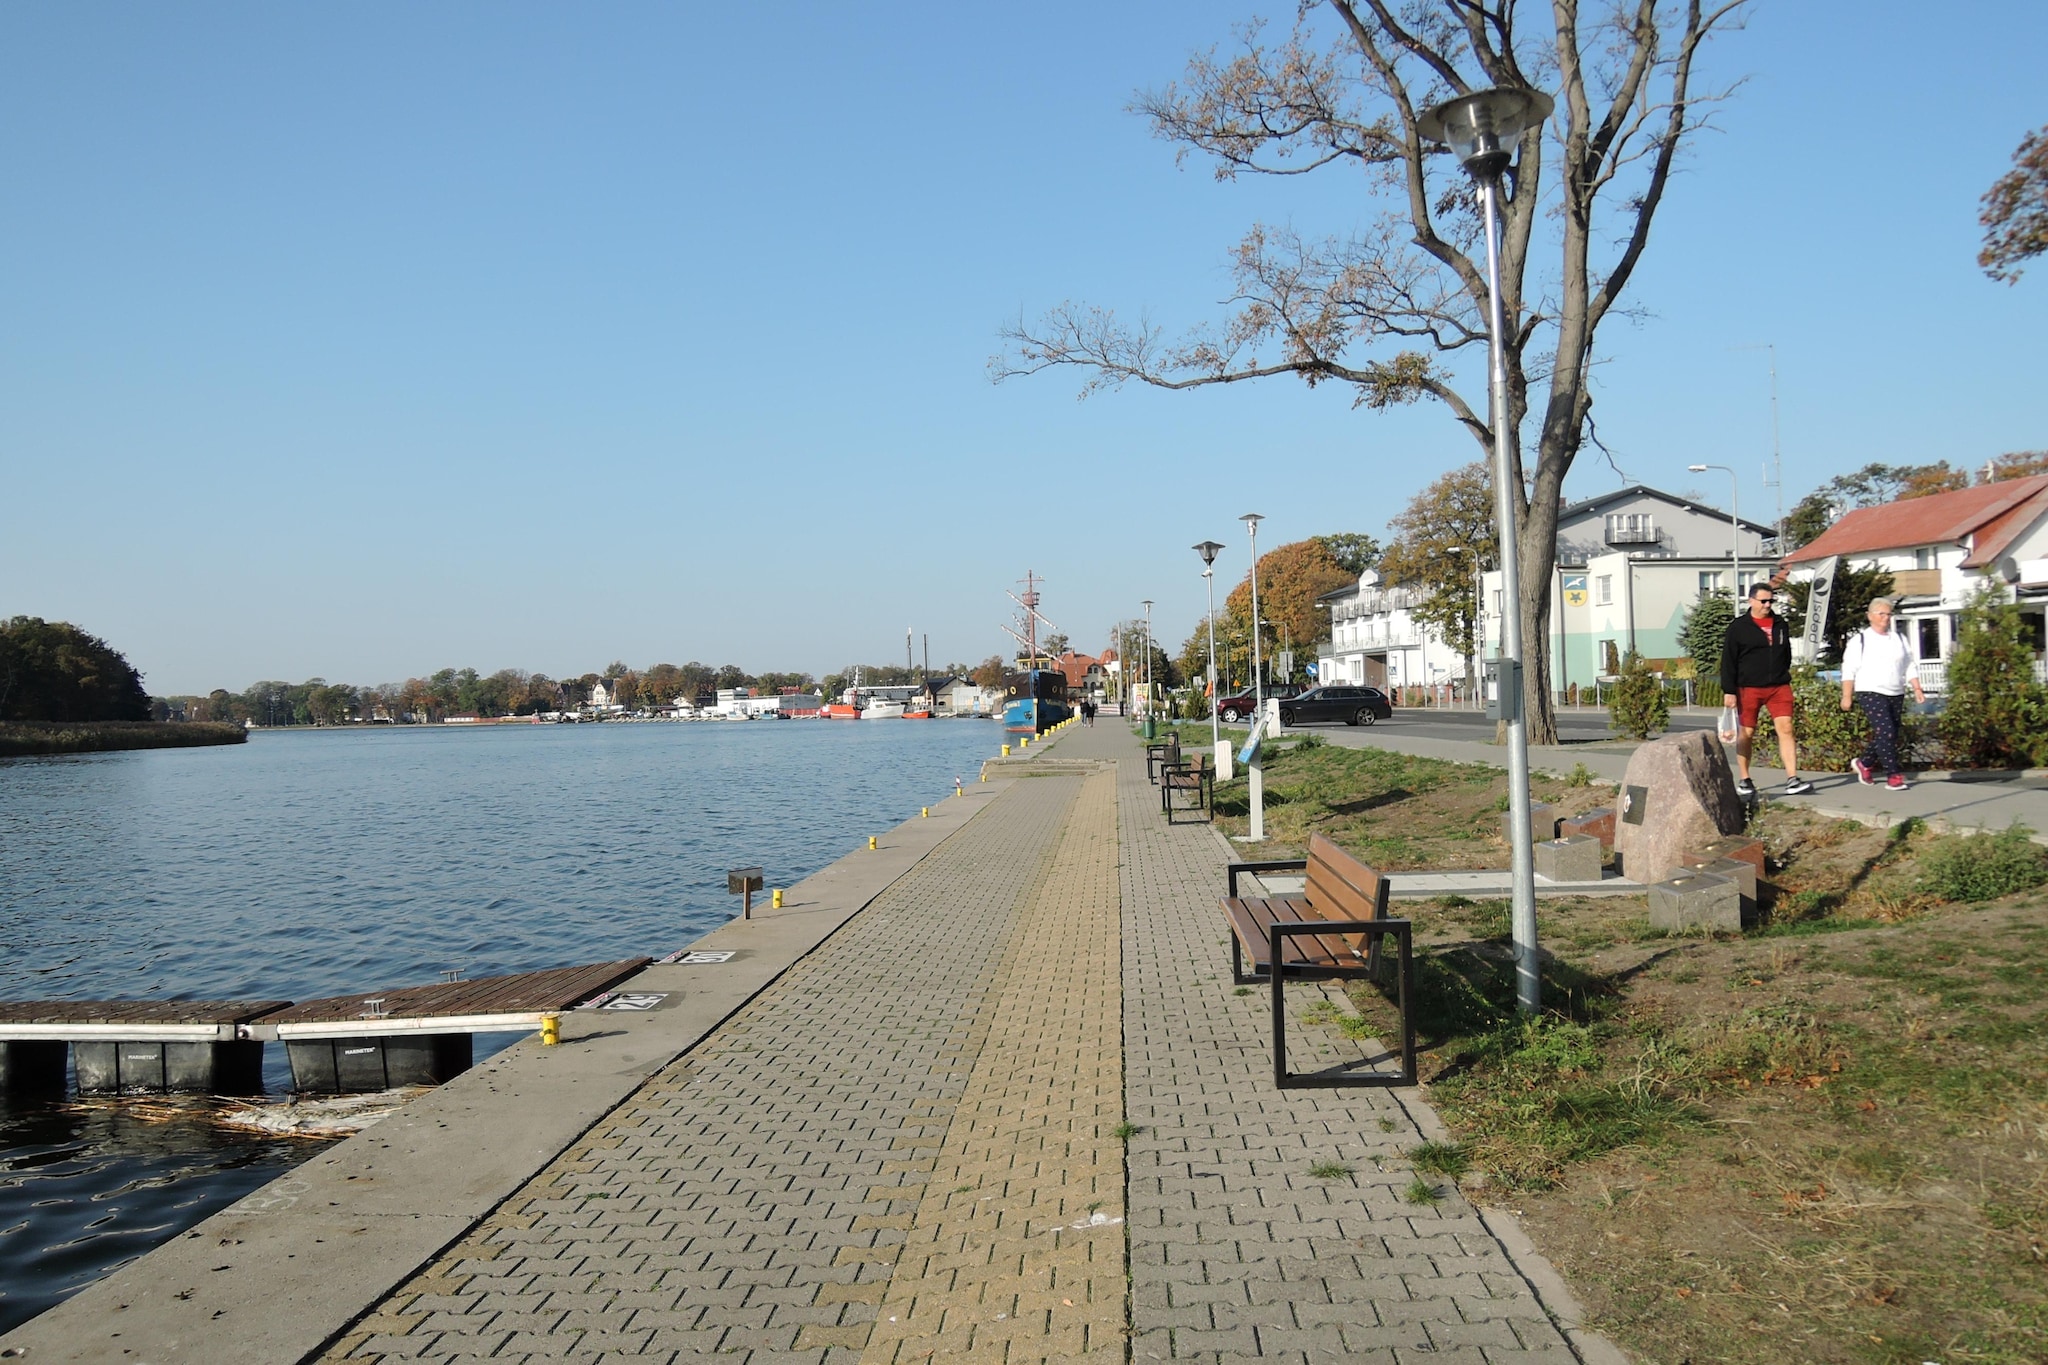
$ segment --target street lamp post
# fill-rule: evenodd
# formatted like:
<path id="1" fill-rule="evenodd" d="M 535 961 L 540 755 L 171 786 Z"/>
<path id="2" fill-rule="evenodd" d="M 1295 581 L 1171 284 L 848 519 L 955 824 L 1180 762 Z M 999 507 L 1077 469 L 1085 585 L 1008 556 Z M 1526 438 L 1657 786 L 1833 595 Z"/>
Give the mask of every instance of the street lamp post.
<path id="1" fill-rule="evenodd" d="M 1207 588 L 1208 608 L 1207 626 L 1208 646 L 1208 681 L 1212 726 L 1212 750 L 1220 770 L 1223 753 L 1217 705 L 1219 700 L 1214 627 L 1214 579 L 1213 562 L 1224 547 L 1221 543 L 1206 540 L 1193 547 L 1206 565 L 1202 573 Z"/>
<path id="2" fill-rule="evenodd" d="M 1511 844 L 1512 924 L 1516 955 L 1518 1009 L 1531 1015 L 1541 1008 L 1540 962 L 1538 957 L 1527 734 L 1522 675 L 1524 643 L 1520 616 L 1519 543 L 1515 525 L 1515 484 L 1510 465 L 1511 437 L 1505 370 L 1505 321 L 1500 282 L 1500 179 L 1513 160 L 1512 146 L 1527 129 L 1539 127 L 1553 109 L 1551 98 L 1533 89 L 1494 88 L 1467 94 L 1429 109 L 1418 122 L 1418 133 L 1427 140 L 1447 144 L 1479 188 L 1485 228 L 1488 278 L 1489 378 L 1494 487 L 1503 591 L 1503 623 L 1498 669 L 1499 710 L 1507 731 Z"/>
<path id="3" fill-rule="evenodd" d="M 1704 472 L 1710 469 L 1717 469 L 1730 474 L 1731 483 L 1731 596 L 1738 606 L 1738 615 L 1742 596 L 1740 577 L 1739 480 L 1736 472 L 1732 467 L 1716 464 L 1692 464 L 1687 467 L 1690 472 Z"/>
<path id="4" fill-rule="evenodd" d="M 1147 738 L 1151 739 L 1154 722 L 1155 702 L 1152 686 L 1152 654 L 1150 628 L 1150 617 L 1153 601 L 1147 598 L 1142 603 L 1145 610 L 1143 667 L 1145 690 L 1143 716 L 1147 729 Z"/>
<path id="5" fill-rule="evenodd" d="M 1258 557 L 1256 549 L 1257 526 L 1263 519 L 1262 514 L 1248 513 L 1240 517 L 1248 526 L 1251 549 L 1251 606 L 1252 664 L 1255 704 L 1255 716 L 1252 734 L 1256 737 L 1265 720 L 1263 686 L 1263 670 L 1258 589 Z M 1264 838 L 1263 803 L 1263 765 L 1258 751 L 1254 749 L 1248 761 L 1248 794 L 1249 814 L 1247 842 L 1262 842 Z"/>

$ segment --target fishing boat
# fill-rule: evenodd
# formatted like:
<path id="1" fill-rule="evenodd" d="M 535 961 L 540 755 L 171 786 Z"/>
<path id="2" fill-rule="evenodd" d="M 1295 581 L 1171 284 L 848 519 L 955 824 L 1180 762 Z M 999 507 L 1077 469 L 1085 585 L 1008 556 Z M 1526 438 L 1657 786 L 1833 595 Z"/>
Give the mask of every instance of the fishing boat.
<path id="1" fill-rule="evenodd" d="M 905 710 L 903 718 L 913 720 L 928 720 L 933 718 L 933 712 L 928 705 L 921 704 Z"/>
<path id="2" fill-rule="evenodd" d="M 865 699 L 859 713 L 861 719 L 870 720 L 901 718 L 905 715 L 906 707 L 903 701 L 877 696 L 871 696 Z"/>
<path id="3" fill-rule="evenodd" d="M 862 711 L 858 706 L 845 703 L 830 703 L 821 708 L 820 715 L 826 720 L 859 720 L 862 716 Z"/>

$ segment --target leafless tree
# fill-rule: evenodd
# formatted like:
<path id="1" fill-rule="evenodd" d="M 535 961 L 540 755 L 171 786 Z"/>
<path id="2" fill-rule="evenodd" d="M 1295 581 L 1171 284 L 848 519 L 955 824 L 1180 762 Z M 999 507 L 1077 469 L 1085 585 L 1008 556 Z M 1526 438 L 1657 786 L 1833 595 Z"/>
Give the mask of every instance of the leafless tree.
<path id="1" fill-rule="evenodd" d="M 1139 96 L 1134 107 L 1181 153 L 1211 160 L 1218 178 L 1351 168 L 1386 207 L 1370 228 L 1346 237 L 1315 238 L 1286 227 L 1254 225 L 1234 251 L 1232 315 L 1172 342 L 1147 321 L 1131 326 L 1106 309 L 1070 303 L 1004 330 L 1005 351 L 990 363 L 996 380 L 1066 365 L 1090 371 L 1083 394 L 1134 380 L 1173 390 L 1283 375 L 1352 385 L 1357 404 L 1373 409 L 1425 399 L 1441 402 L 1484 448 L 1492 439 L 1484 387 L 1468 398 L 1445 365 L 1464 351 L 1483 387 L 1488 289 L 1476 196 L 1454 157 L 1419 137 L 1417 118 L 1434 102 L 1488 86 L 1542 88 L 1557 97 L 1550 126 L 1523 135 L 1507 178 L 1502 284 L 1513 485 L 1518 496 L 1523 638 L 1545 642 L 1562 484 L 1590 430 L 1589 372 L 1599 326 L 1619 310 L 1682 148 L 1726 89 L 1696 90 L 1696 63 L 1710 35 L 1740 23 L 1749 0 L 1552 0 L 1548 7 L 1500 0 L 1304 0 L 1286 37 L 1273 41 L 1258 21 L 1240 29 L 1231 52 L 1196 55 L 1181 82 Z M 1524 669 L 1531 741 L 1555 741 L 1547 649 L 1533 643 Z M 1525 467 L 1518 438 L 1529 427 L 1539 452 L 1533 475 Z"/>

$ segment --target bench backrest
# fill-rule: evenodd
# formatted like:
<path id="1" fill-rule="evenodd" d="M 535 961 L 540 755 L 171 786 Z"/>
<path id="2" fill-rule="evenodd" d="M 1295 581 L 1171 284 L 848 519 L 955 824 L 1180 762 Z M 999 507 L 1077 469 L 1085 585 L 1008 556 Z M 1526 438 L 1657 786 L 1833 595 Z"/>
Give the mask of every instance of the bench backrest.
<path id="1" fill-rule="evenodd" d="M 1305 897 L 1313 914 L 1331 921 L 1360 921 L 1386 919 L 1390 889 L 1388 879 L 1319 833 L 1311 835 L 1307 859 Z"/>

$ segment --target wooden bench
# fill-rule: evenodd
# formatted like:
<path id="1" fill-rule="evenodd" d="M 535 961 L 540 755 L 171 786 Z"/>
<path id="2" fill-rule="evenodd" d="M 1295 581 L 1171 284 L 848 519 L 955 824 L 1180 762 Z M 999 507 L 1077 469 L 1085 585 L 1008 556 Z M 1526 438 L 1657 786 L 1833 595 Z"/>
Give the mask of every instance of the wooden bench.
<path id="1" fill-rule="evenodd" d="M 1271 983 L 1275 1085 L 1280 1088 L 1352 1086 L 1412 1086 L 1418 1082 L 1412 1007 L 1412 935 L 1410 921 L 1387 917 L 1390 886 L 1387 878 L 1340 848 L 1322 834 L 1312 835 L 1307 858 L 1229 864 L 1228 894 L 1221 903 L 1230 926 L 1233 980 L 1238 984 Z M 1396 939 L 1398 996 L 1402 1032 L 1400 1073 L 1290 1075 L 1286 1068 L 1284 981 L 1358 978 L 1381 979 L 1381 940 L 1390 935 Z M 1240 874 L 1306 870 L 1306 886 L 1301 894 L 1252 898 L 1238 895 Z"/>
<path id="2" fill-rule="evenodd" d="M 1161 767 L 1180 762 L 1179 735 L 1177 731 L 1168 733 L 1166 739 L 1146 744 L 1148 770 L 1148 780 L 1157 784 Z"/>
<path id="3" fill-rule="evenodd" d="M 1162 767 L 1160 780 L 1162 811 L 1170 825 L 1175 823 L 1175 814 L 1181 809 L 1203 812 L 1205 820 L 1213 820 L 1213 785 L 1215 770 L 1209 754 L 1198 751 L 1190 756 Z M 1179 792 L 1191 793 L 1193 803 L 1183 807 L 1175 805 L 1175 794 Z"/>

